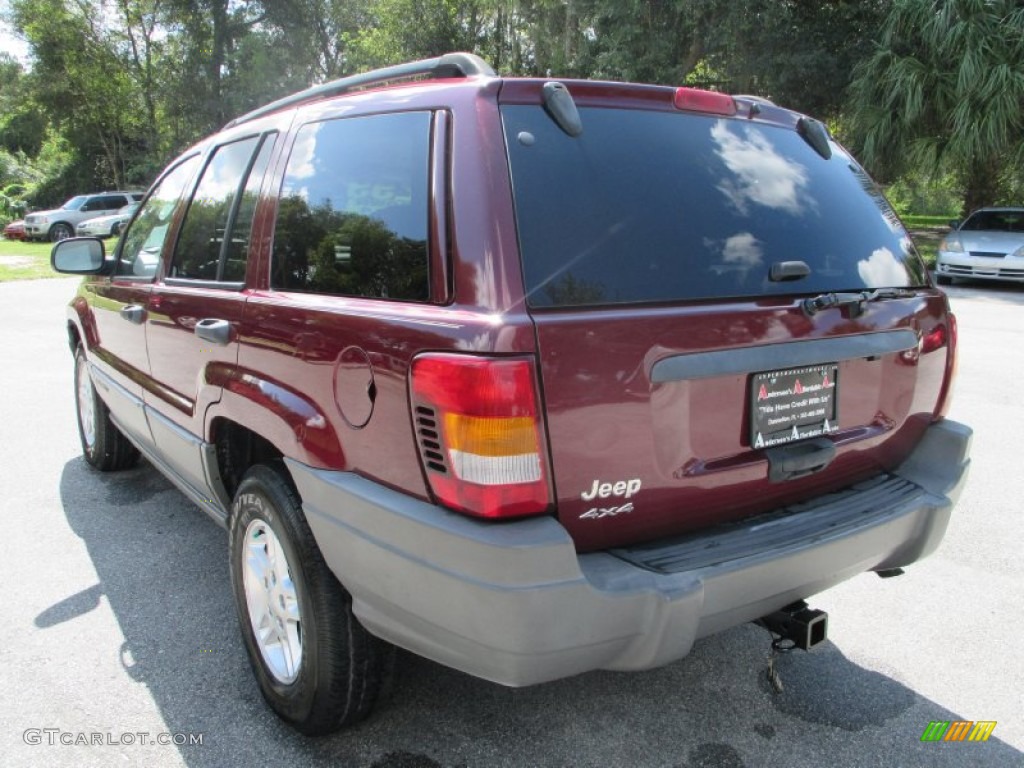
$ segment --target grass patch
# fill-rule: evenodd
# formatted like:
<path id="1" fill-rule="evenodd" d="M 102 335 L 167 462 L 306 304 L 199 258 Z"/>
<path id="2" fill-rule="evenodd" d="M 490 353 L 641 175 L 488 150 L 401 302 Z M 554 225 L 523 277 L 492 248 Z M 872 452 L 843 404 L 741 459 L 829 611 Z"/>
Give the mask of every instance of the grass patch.
<path id="1" fill-rule="evenodd" d="M 5 239 L 0 241 L 0 282 L 25 279 L 51 278 L 60 276 L 50 267 L 50 252 L 53 244 L 47 243 L 32 243 Z"/>
<path id="2" fill-rule="evenodd" d="M 937 227 L 948 228 L 950 220 L 956 217 L 939 215 L 921 215 L 909 214 L 901 217 L 904 224 L 908 229 Z"/>

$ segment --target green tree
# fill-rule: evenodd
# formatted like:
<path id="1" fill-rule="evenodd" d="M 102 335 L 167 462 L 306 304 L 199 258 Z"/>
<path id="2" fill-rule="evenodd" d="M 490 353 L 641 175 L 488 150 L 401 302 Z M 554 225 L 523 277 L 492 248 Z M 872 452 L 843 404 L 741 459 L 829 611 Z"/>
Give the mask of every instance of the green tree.
<path id="1" fill-rule="evenodd" d="M 584 31 L 593 64 L 591 75 L 602 78 L 681 85 L 690 73 L 709 52 L 709 46 L 715 44 L 724 19 L 736 9 L 726 0 L 579 0 L 578 22 Z"/>
<path id="2" fill-rule="evenodd" d="M 963 188 L 963 213 L 997 201 L 1006 185 L 1022 165 L 1021 135 L 1024 130 L 1024 4 L 1011 0 L 897 0 L 884 23 L 875 51 L 857 67 L 851 90 L 852 126 L 863 160 L 881 178 L 894 178 L 906 169 L 921 168 L 937 172 L 947 169 L 956 174 Z"/>
<path id="3" fill-rule="evenodd" d="M 8 168 L 50 168 L 61 175 L 35 184 L 41 205 L 98 186 L 146 186 L 170 157 L 247 110 L 314 83 L 375 67 L 462 50 L 478 52 L 502 74 L 615 79 L 704 86 L 763 95 L 829 119 L 839 114 L 850 70 L 892 0 L 823 0 L 815 4 L 794 0 L 103 0 L 10 0 L 10 20 L 29 43 L 33 58 L 30 72 L 0 55 L 0 148 L 9 151 Z M 45 136 L 68 148 L 60 163 L 35 164 Z"/>
<path id="4" fill-rule="evenodd" d="M 482 39 L 487 18 L 482 2 L 478 0 L 379 0 L 372 6 L 372 24 L 360 31 L 353 43 L 354 62 L 359 69 L 386 65 L 439 55 L 452 51 L 476 51 Z"/>
<path id="5" fill-rule="evenodd" d="M 726 73 L 731 91 L 765 96 L 784 106 L 823 118 L 834 118 L 845 110 L 845 93 L 851 81 L 851 72 L 871 48 L 893 0 L 821 0 L 812 3 L 805 0 L 744 0 L 731 7 L 731 12 L 718 19 L 717 41 L 709 47 L 715 70 Z"/>
<path id="6" fill-rule="evenodd" d="M 577 8 L 580 0 L 407 0 L 373 0 L 367 4 L 367 18 L 350 41 L 348 62 L 353 71 L 435 56 L 452 51 L 470 51 L 482 56 L 502 75 L 543 75 L 549 71 L 556 76 L 587 76 L 593 68 L 583 26 L 586 19 Z"/>
<path id="7" fill-rule="evenodd" d="M 76 169 L 70 192 L 82 191 L 79 185 L 90 186 L 90 180 L 104 182 L 119 187 L 125 187 L 129 153 L 144 133 L 145 111 L 141 106 L 137 87 L 119 55 L 112 34 L 99 6 L 54 0 L 19 0 L 11 4 L 15 22 L 29 42 L 35 59 L 30 79 L 34 102 L 38 103 L 51 124 L 76 148 L 80 162 L 67 166 Z M 62 190 L 54 188 L 55 197 L 63 197 L 68 190 Z"/>
<path id="8" fill-rule="evenodd" d="M 264 0 L 262 5 L 267 27 L 274 31 L 270 40 L 274 46 L 284 49 L 288 61 L 297 71 L 301 71 L 306 84 L 328 80 L 353 73 L 354 65 L 350 48 L 361 31 L 368 29 L 377 22 L 372 10 L 378 3 L 373 0 Z"/>
<path id="9" fill-rule="evenodd" d="M 225 122 L 259 103 L 264 103 L 275 95 L 274 83 L 256 86 L 260 93 L 254 99 L 251 90 L 254 83 L 245 70 L 240 54 L 243 41 L 250 36 L 262 34 L 266 16 L 261 5 L 253 2 L 233 2 L 229 0 L 164 0 L 167 55 L 162 60 L 168 85 L 168 110 L 180 118 L 179 135 L 191 141 L 221 127 Z M 266 41 L 269 50 L 272 41 L 268 35 Z"/>
<path id="10" fill-rule="evenodd" d="M 34 101 L 29 77 L 24 70 L 22 64 L 5 53 L 0 53 L 0 148 L 12 153 L 38 154 L 46 131 L 47 124 L 45 116 Z"/>

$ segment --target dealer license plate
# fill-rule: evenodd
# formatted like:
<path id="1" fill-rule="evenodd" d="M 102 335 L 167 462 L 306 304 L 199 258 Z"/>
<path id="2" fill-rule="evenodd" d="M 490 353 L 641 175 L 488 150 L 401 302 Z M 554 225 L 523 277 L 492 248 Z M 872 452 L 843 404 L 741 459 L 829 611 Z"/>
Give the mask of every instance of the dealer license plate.
<path id="1" fill-rule="evenodd" d="M 751 410 L 750 437 L 752 449 L 765 448 L 830 434 L 838 429 L 837 391 L 838 363 L 757 373 L 751 378 Z"/>

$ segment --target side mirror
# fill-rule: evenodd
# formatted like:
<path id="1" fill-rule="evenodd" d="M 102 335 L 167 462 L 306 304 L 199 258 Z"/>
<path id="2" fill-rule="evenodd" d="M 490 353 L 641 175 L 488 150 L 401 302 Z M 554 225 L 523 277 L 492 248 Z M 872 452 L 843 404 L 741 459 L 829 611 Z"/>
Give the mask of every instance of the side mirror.
<path id="1" fill-rule="evenodd" d="M 961 222 L 958 220 L 950 220 L 949 225 L 952 230 L 957 230 L 960 225 Z"/>
<path id="2" fill-rule="evenodd" d="M 66 239 L 56 243 L 53 247 L 51 253 L 51 265 L 54 270 L 61 273 L 86 275 L 91 274 L 99 274 L 105 271 L 105 249 L 103 243 L 99 238 L 83 237 Z"/>

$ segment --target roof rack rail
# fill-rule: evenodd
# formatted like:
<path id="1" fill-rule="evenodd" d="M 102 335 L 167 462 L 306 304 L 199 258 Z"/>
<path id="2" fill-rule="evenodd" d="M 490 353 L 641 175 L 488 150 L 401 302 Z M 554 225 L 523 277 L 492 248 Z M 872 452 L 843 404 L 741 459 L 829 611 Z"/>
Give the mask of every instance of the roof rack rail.
<path id="1" fill-rule="evenodd" d="M 478 55 L 464 52 L 455 52 L 432 58 L 377 69 L 321 84 L 282 98 L 247 113 L 227 123 L 224 127 L 229 128 L 261 117 L 281 109 L 348 92 L 356 89 L 392 81 L 426 75 L 436 78 L 483 76 L 496 76 L 494 69 Z"/>

